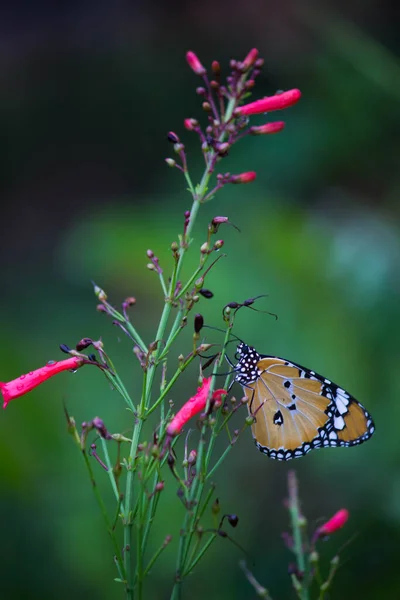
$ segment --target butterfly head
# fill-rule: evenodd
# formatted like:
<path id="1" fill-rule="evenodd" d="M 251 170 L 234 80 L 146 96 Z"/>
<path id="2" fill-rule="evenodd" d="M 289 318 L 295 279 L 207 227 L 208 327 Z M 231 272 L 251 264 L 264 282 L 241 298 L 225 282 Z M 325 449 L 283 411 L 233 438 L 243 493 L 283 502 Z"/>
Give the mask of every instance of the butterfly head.
<path id="1" fill-rule="evenodd" d="M 235 357 L 238 361 L 234 368 L 236 373 L 235 380 L 242 385 L 245 385 L 250 383 L 256 381 L 260 374 L 257 365 L 261 357 L 257 351 L 253 347 L 249 346 L 243 342 L 238 344 Z"/>

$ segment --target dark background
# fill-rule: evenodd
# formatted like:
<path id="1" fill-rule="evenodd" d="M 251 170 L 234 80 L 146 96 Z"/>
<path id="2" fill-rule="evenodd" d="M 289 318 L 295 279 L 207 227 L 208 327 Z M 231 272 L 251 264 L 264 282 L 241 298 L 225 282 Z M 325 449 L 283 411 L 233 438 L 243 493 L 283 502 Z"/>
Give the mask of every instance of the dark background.
<path id="1" fill-rule="evenodd" d="M 73 344 L 83 336 L 101 336 L 133 395 L 140 389 L 140 374 L 128 343 L 96 309 L 90 279 L 106 289 L 115 305 L 128 295 L 137 296 L 136 319 L 147 342 L 153 340 L 162 303 L 156 276 L 145 269 L 147 247 L 154 249 L 168 270 L 169 246 L 181 229 L 183 211 L 191 206 L 182 177 L 162 160 L 172 153 L 165 132 L 175 129 L 186 144 L 192 172 L 200 174 L 202 160 L 195 136 L 183 130 L 183 117 L 203 117 L 195 90 L 198 81 L 184 61 L 185 52 L 192 48 L 206 65 L 218 58 L 226 70 L 230 57 L 241 59 L 255 45 L 267 61 L 254 98 L 298 86 L 304 94 L 299 105 L 274 117 L 286 119 L 286 131 L 274 137 L 246 139 L 233 150 L 222 167 L 232 172 L 258 171 L 255 184 L 225 188 L 202 212 L 195 233 L 195 245 L 204 242 L 207 221 L 217 214 L 227 215 L 242 231 L 223 230 L 227 259 L 208 279 L 215 299 L 200 306 L 208 322 L 221 327 L 220 309 L 225 303 L 268 292 L 262 307 L 279 314 L 279 320 L 249 311 L 240 313 L 235 333 L 264 353 L 280 355 L 304 364 L 349 389 L 373 413 L 378 429 L 372 441 L 356 449 L 323 450 L 288 465 L 271 461 L 255 451 L 250 434 L 243 436 L 215 478 L 222 510 L 239 514 L 240 523 L 233 536 L 254 559 L 253 571 L 275 599 L 293 597 L 286 572 L 291 557 L 279 538 L 288 523 L 283 501 L 288 468 L 297 468 L 304 510 L 311 528 L 344 506 L 352 513 L 347 527 L 322 546 L 327 562 L 348 539 L 331 598 L 399 598 L 398 551 L 400 542 L 399 359 L 400 240 L 399 235 L 399 124 L 400 72 L 397 4 L 383 1 L 311 2 L 110 2 L 99 0 L 63 3 L 33 2 L 4 5 L 0 16 L 0 59 L 1 311 L 0 379 L 5 381 L 60 357 L 58 343 Z M 114 432 L 130 427 L 126 411 L 100 375 L 88 369 L 73 376 L 64 374 L 10 406 L 0 419 L 0 471 L 1 589 L 4 598 L 120 598 L 123 591 L 113 581 L 112 551 L 80 457 L 66 432 L 62 400 L 79 423 L 100 414 Z M 186 598 L 251 598 L 253 593 L 237 565 L 243 554 L 227 540 L 219 539 L 186 585 Z M 169 533 L 177 538 L 183 513 L 172 485 L 153 533 L 156 545 Z M 169 598 L 176 550 L 172 544 L 152 576 L 150 597 Z M 196 368 L 174 392 L 177 406 L 193 393 Z M 99 468 L 96 474 L 109 495 L 105 474 Z M 188 351 L 189 341 L 177 348 L 177 354 Z"/>

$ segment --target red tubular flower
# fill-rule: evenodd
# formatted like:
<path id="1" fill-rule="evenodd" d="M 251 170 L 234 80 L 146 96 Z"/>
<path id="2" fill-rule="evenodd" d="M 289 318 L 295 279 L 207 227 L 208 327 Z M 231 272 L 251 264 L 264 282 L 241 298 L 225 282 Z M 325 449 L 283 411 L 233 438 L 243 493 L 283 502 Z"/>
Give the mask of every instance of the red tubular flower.
<path id="1" fill-rule="evenodd" d="M 270 111 L 281 110 L 289 107 L 297 103 L 301 96 L 301 91 L 297 89 L 293 89 L 288 91 L 258 100 L 249 104 L 237 108 L 235 112 L 237 116 L 246 116 L 263 113 Z"/>
<path id="2" fill-rule="evenodd" d="M 347 509 L 341 509 L 335 513 L 333 517 L 324 524 L 318 528 L 317 532 L 319 536 L 324 536 L 329 535 L 333 533 L 344 526 L 347 521 L 349 517 L 349 513 Z"/>
<path id="3" fill-rule="evenodd" d="M 65 370 L 75 370 L 83 365 L 85 361 L 80 357 L 69 357 L 71 358 L 56 362 L 50 362 L 46 365 L 27 374 L 19 377 L 9 382 L 5 383 L 0 382 L 0 390 L 3 396 L 3 408 L 5 409 L 10 401 L 27 393 L 51 377 Z"/>
<path id="4" fill-rule="evenodd" d="M 211 381 L 211 377 L 209 378 L 204 378 L 202 384 L 198 389 L 196 394 L 188 400 L 178 412 L 167 427 L 166 432 L 169 437 L 173 437 L 177 435 L 185 424 L 195 415 L 205 409 L 209 395 Z M 218 389 L 213 392 L 211 399 L 218 403 L 221 403 L 221 396 L 227 393 L 224 389 Z"/>
<path id="5" fill-rule="evenodd" d="M 272 122 L 259 126 L 254 126 L 250 128 L 250 134 L 255 135 L 259 135 L 272 134 L 277 133 L 283 130 L 285 126 L 285 122 L 281 121 L 275 121 L 277 122 Z"/>
<path id="6" fill-rule="evenodd" d="M 234 175 L 229 179 L 229 183 L 238 184 L 249 183 L 255 180 L 256 178 L 256 172 L 252 171 L 250 172 L 245 172 L 238 175 Z"/>
<path id="7" fill-rule="evenodd" d="M 186 59 L 190 67 L 194 72 L 195 74 L 200 75 L 204 75 L 206 72 L 206 70 L 200 61 L 195 53 L 191 51 L 188 51 L 186 55 Z"/>

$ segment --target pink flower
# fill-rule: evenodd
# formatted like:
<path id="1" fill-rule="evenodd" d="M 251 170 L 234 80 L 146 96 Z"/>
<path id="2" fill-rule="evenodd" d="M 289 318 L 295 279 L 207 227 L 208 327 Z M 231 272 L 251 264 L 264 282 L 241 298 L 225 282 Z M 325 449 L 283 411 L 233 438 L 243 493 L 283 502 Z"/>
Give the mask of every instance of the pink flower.
<path id="1" fill-rule="evenodd" d="M 335 513 L 333 517 L 324 524 L 317 529 L 318 536 L 324 536 L 329 535 L 333 533 L 344 526 L 347 521 L 349 517 L 349 513 L 347 509 L 341 509 Z"/>
<path id="2" fill-rule="evenodd" d="M 191 51 L 188 51 L 186 55 L 186 59 L 191 69 L 193 70 L 195 74 L 199 75 L 203 75 L 206 73 L 206 69 L 203 66 L 195 53 Z"/>
<path id="3" fill-rule="evenodd" d="M 229 180 L 228 182 L 230 183 L 237 184 L 249 183 L 255 180 L 256 178 L 256 172 L 252 171 L 250 172 L 245 172 L 238 175 L 232 175 Z"/>
<path id="4" fill-rule="evenodd" d="M 195 415 L 205 409 L 209 395 L 211 382 L 211 377 L 209 378 L 204 378 L 201 386 L 197 389 L 197 393 L 186 402 L 171 421 L 166 430 L 167 436 L 172 437 L 178 435 L 184 425 Z M 211 399 L 217 403 L 221 403 L 221 396 L 227 393 L 224 389 L 218 389 L 213 392 Z"/>
<path id="5" fill-rule="evenodd" d="M 27 393 L 51 377 L 65 370 L 75 370 L 85 364 L 84 358 L 79 357 L 72 357 L 58 362 L 50 362 L 44 366 L 18 378 L 6 383 L 0 382 L 0 390 L 3 396 L 3 408 L 5 409 L 10 401 Z"/>
<path id="6" fill-rule="evenodd" d="M 258 100 L 249 104 L 238 107 L 235 111 L 236 115 L 241 116 L 246 116 L 263 113 L 270 111 L 281 110 L 291 106 L 298 102 L 301 96 L 300 90 L 296 89 L 291 90 Z"/>
<path id="7" fill-rule="evenodd" d="M 272 122 L 259 126 L 254 126 L 250 128 L 250 134 L 255 135 L 259 135 L 272 134 L 277 133 L 283 130 L 285 126 L 285 122 L 281 121 L 275 121 L 277 122 Z"/>

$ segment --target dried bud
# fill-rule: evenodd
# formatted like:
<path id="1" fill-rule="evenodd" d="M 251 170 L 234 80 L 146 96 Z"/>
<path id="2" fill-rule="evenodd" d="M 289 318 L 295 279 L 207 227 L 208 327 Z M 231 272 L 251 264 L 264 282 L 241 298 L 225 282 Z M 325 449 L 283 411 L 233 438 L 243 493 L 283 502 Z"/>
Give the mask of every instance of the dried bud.
<path id="1" fill-rule="evenodd" d="M 179 247 L 178 243 L 175 241 L 171 243 L 171 250 L 174 252 L 178 251 Z"/>
<path id="2" fill-rule="evenodd" d="M 227 515 L 227 519 L 229 523 L 232 527 L 236 527 L 238 523 L 239 519 L 237 515 L 233 514 L 229 515 Z"/>
<path id="3" fill-rule="evenodd" d="M 62 352 L 68 354 L 70 353 L 71 349 L 68 345 L 64 344 L 61 344 L 59 347 Z"/>
<path id="4" fill-rule="evenodd" d="M 124 301 L 124 305 L 130 307 L 136 304 L 136 298 L 134 297 L 127 297 Z"/>
<path id="5" fill-rule="evenodd" d="M 212 514 L 217 515 L 218 515 L 220 511 L 220 507 L 219 500 L 217 497 L 212 506 Z"/>
<path id="6" fill-rule="evenodd" d="M 188 63 L 188 64 L 195 74 L 202 76 L 206 73 L 206 69 L 203 66 L 195 53 L 191 51 L 188 51 L 186 55 L 186 59 Z"/>
<path id="7" fill-rule="evenodd" d="M 85 349 L 90 346 L 93 342 L 94 341 L 90 338 L 82 338 L 76 345 L 76 349 L 77 351 L 81 351 Z"/>
<path id="8" fill-rule="evenodd" d="M 200 332 L 204 324 L 204 319 L 202 315 L 200 314 L 196 314 L 194 320 L 194 329 L 197 334 Z"/>
<path id="9" fill-rule="evenodd" d="M 170 131 L 167 136 L 168 141 L 175 144 L 179 143 L 179 137 L 174 132 Z"/>
<path id="10" fill-rule="evenodd" d="M 208 299 L 212 298 L 214 296 L 213 292 L 207 289 L 203 288 L 199 290 L 199 293 L 204 297 Z"/>
<path id="11" fill-rule="evenodd" d="M 211 106 L 209 102 L 203 102 L 202 105 L 203 110 L 206 112 L 211 112 Z"/>

